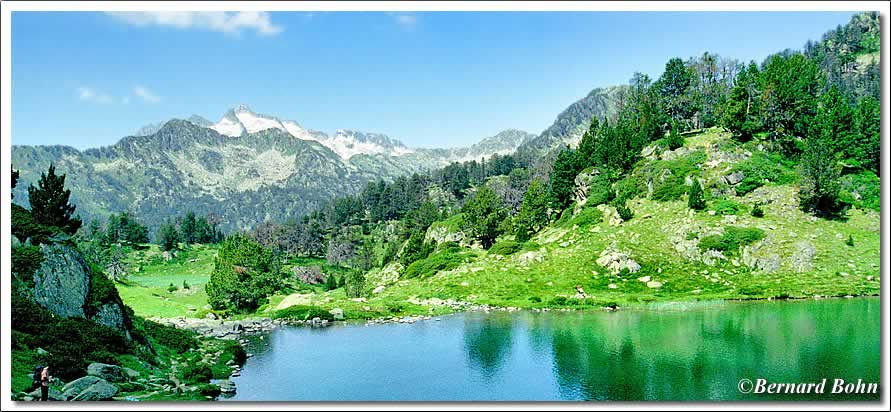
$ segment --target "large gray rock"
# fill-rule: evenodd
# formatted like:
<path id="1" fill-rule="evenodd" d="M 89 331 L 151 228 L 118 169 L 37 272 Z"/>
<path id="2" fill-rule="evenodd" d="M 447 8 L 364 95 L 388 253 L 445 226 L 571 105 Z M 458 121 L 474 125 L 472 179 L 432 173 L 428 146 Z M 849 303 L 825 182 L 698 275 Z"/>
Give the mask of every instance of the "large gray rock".
<path id="1" fill-rule="evenodd" d="M 800 273 L 809 271 L 813 269 L 813 261 L 816 255 L 816 250 L 814 246 L 808 242 L 803 241 L 796 244 L 796 251 L 790 259 L 790 264 L 795 271 Z"/>
<path id="2" fill-rule="evenodd" d="M 332 315 L 334 320 L 343 320 L 344 318 L 344 313 L 343 309 L 339 308 L 335 308 L 331 310 L 328 312 Z"/>
<path id="3" fill-rule="evenodd" d="M 114 382 L 122 382 L 124 379 L 120 366 L 101 363 L 91 363 L 87 368 L 87 374 L 90 376 L 95 376 L 107 381 Z"/>
<path id="4" fill-rule="evenodd" d="M 64 394 L 53 388 L 51 386 L 48 390 L 48 394 L 47 399 L 53 401 L 63 401 L 67 399 L 62 395 Z M 28 396 L 35 400 L 39 400 L 41 396 L 41 390 L 39 387 L 25 396 Z"/>
<path id="5" fill-rule="evenodd" d="M 98 311 L 91 317 L 94 322 L 121 331 L 126 331 L 124 323 L 124 315 L 120 305 L 113 303 L 107 303 L 99 307 Z"/>
<path id="6" fill-rule="evenodd" d="M 100 401 L 111 400 L 118 391 L 117 387 L 101 379 L 100 381 L 86 388 L 82 392 L 72 399 L 74 401 Z"/>
<path id="7" fill-rule="evenodd" d="M 90 271 L 80 252 L 76 249 L 70 246 L 59 244 L 42 244 L 43 261 L 34 274 L 34 298 L 37 303 L 62 317 L 85 317 L 84 307 L 90 287 Z"/>
<path id="8" fill-rule="evenodd" d="M 69 400 L 73 398 L 79 394 L 85 389 L 90 386 L 103 380 L 95 376 L 86 376 L 70 382 L 62 388 L 62 396 L 64 400 Z"/>
<path id="9" fill-rule="evenodd" d="M 628 252 L 619 250 L 613 242 L 608 248 L 601 252 L 599 257 L 596 261 L 597 264 L 607 269 L 613 274 L 618 274 L 625 270 L 631 273 L 637 272 L 642 268 L 639 264 L 633 260 Z"/>

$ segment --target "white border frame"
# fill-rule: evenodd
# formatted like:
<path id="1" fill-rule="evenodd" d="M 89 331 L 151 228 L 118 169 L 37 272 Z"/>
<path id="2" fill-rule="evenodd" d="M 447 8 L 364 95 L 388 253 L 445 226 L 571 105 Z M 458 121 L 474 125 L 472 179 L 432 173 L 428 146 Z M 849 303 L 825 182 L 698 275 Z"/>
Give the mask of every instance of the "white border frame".
<path id="1" fill-rule="evenodd" d="M 62 408 L 70 410 L 203 410 L 207 409 L 232 410 L 281 410 L 304 409 L 338 410 L 349 409 L 380 410 L 455 410 L 504 409 L 549 410 L 553 409 L 582 410 L 659 409 L 682 410 L 742 409 L 831 410 L 858 409 L 889 410 L 888 264 L 887 259 L 889 251 L 888 184 L 882 179 L 881 244 L 882 354 L 881 403 L 799 402 L 774 403 L 762 402 L 716 402 L 662 403 L 658 402 L 516 403 L 317 403 L 282 402 L 238 403 L 219 402 L 215 403 L 193 402 L 144 403 L 117 402 L 108 404 L 86 403 L 15 403 L 10 400 L 10 308 L 10 251 L 8 241 L 10 237 L 9 187 L 11 154 L 11 12 L 16 11 L 135 11 L 158 10 L 209 11 L 261 10 L 266 11 L 580 11 L 859 11 L 875 10 L 881 14 L 882 105 L 883 109 L 881 176 L 889 177 L 888 102 L 889 97 L 888 78 L 888 31 L 889 3 L 874 1 L 799 2 L 787 1 L 767 2 L 745 1 L 714 2 L 686 1 L 671 2 L 661 1 L 624 2 L 620 1 L 587 2 L 565 1 L 540 1 L 518 2 L 484 1 L 478 2 L 444 1 L 403 2 L 399 1 L 291 2 L 268 1 L 244 2 L 159 1 L 109 2 L 92 1 L 80 2 L 15 2 L 3 1 L 0 19 L 1 50 L 0 59 L 0 105 L 2 112 L 0 134 L 2 153 L 0 160 L 0 192 L 2 208 L 0 226 L 2 293 L 0 297 L 2 349 L 0 360 L 0 410 L 49 410 Z"/>

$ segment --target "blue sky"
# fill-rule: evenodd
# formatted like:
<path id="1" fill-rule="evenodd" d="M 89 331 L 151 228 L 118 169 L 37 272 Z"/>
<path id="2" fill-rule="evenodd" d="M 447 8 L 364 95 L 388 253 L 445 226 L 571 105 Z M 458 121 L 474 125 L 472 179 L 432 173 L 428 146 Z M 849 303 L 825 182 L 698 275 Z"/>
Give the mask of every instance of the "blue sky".
<path id="1" fill-rule="evenodd" d="M 668 58 L 697 56 L 706 51 L 743 60 L 761 60 L 769 54 L 787 48 L 799 49 L 809 39 L 818 40 L 823 33 L 849 20 L 852 12 L 699 13 L 681 12 L 433 12 L 411 13 L 359 12 L 275 12 L 234 16 L 129 14 L 118 15 L 90 12 L 14 12 L 12 16 L 12 144 L 64 144 L 82 149 L 112 144 L 146 124 L 196 113 L 216 122 L 227 109 L 244 102 L 257 112 L 297 121 L 305 127 L 330 133 L 337 127 L 384 133 L 414 147 L 451 147 L 467 145 L 510 127 L 538 133 L 550 125 L 561 110 L 596 87 L 626 83 L 636 70 L 658 78 Z"/>

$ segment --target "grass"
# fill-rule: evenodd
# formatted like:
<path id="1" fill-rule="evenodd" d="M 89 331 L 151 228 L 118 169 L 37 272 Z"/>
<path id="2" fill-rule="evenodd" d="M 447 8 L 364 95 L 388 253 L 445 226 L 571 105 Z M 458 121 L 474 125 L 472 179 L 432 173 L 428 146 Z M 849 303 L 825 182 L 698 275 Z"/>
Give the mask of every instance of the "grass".
<path id="1" fill-rule="evenodd" d="M 217 245 L 193 245 L 188 250 L 180 251 L 174 259 L 165 262 L 157 245 L 150 245 L 147 249 L 132 251 L 126 258 L 128 276 L 124 282 L 116 284 L 119 293 L 123 301 L 132 308 L 137 315 L 145 317 L 162 317 L 197 316 L 207 303 L 207 297 L 204 288 L 213 269 L 213 262 L 217 252 Z M 167 291 L 171 283 L 178 289 L 173 292 Z M 183 289 L 183 281 L 189 285 L 189 289 Z"/>
<path id="2" fill-rule="evenodd" d="M 448 307 L 423 305 L 416 302 L 434 299 L 464 301 L 476 304 L 530 308 L 552 307 L 649 306 L 662 302 L 826 296 L 871 295 L 879 293 L 880 219 L 869 203 L 875 180 L 869 176 L 852 178 L 848 187 L 856 187 L 863 201 L 850 209 L 846 222 L 816 219 L 798 210 L 797 181 L 786 164 L 773 164 L 770 156 L 758 154 L 753 142 L 740 146 L 716 128 L 685 136 L 685 145 L 694 152 L 675 160 L 642 160 L 627 181 L 643 197 L 645 182 L 665 169 L 671 169 L 675 185 L 683 185 L 683 176 L 695 174 L 706 180 L 706 187 L 720 188 L 720 178 L 737 169 L 762 179 L 751 188 L 710 201 L 715 214 L 689 211 L 682 196 L 668 196 L 661 201 L 638 196 L 626 203 L 635 217 L 615 227 L 603 221 L 595 208 L 584 208 L 576 217 L 569 213 L 521 246 L 510 239 L 500 239 L 490 251 L 450 246 L 407 268 L 392 263 L 386 270 L 374 269 L 362 300 L 349 299 L 342 289 L 304 288 L 298 304 L 325 309 L 342 308 L 347 319 L 447 313 Z M 185 306 L 202 307 L 205 298 L 200 292 L 192 295 L 167 294 L 165 287 L 173 281 L 200 284 L 199 280 L 184 277 L 212 270 L 212 250 L 195 250 L 197 260 L 168 269 L 147 265 L 144 272 L 131 278 L 131 286 L 118 286 L 124 300 L 140 314 L 153 313 L 159 316 L 189 316 Z M 600 253 L 611 246 L 628 252 L 641 267 L 640 272 L 616 276 L 597 264 Z M 723 234 L 733 232 L 727 249 L 736 252 L 712 266 L 686 255 L 699 253 L 699 243 L 713 235 L 724 242 Z M 780 259 L 780 267 L 772 273 L 759 272 L 742 262 L 740 247 L 766 245 L 748 254 L 764 258 L 776 253 Z M 816 249 L 812 270 L 798 274 L 791 264 L 791 258 L 805 241 Z M 287 294 L 272 296 L 257 315 L 273 316 Z M 461 216 L 457 215 L 432 225 L 430 230 L 457 230 Z M 747 150 L 754 154 L 741 162 L 714 161 L 719 151 L 740 156 Z M 326 266 L 323 259 L 295 258 L 289 264 Z M 572 299 L 576 285 L 581 285 L 590 298 L 583 301 Z M 663 285 L 653 289 L 637 278 L 646 277 Z M 749 211 L 759 203 L 765 216 L 753 217 Z M 844 244 L 849 237 L 855 239 L 855 247 Z M 398 276 L 380 276 L 385 271 L 397 272 Z M 370 292 L 379 286 L 385 286 L 378 294 Z M 749 228 L 741 232 L 730 227 Z"/>

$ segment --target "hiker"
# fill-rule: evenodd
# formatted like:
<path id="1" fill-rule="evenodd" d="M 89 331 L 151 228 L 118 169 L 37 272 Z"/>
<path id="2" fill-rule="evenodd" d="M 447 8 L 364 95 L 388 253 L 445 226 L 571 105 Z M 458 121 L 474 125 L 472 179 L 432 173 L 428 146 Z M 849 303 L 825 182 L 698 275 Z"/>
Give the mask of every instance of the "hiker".
<path id="1" fill-rule="evenodd" d="M 51 378 L 49 374 L 49 366 L 42 368 L 40 375 L 40 385 L 41 393 L 40 400 L 46 402 L 44 401 L 48 401 L 48 393 L 49 385 Z"/>
<path id="2" fill-rule="evenodd" d="M 581 298 L 583 298 L 587 297 L 587 296 L 583 290 L 581 285 L 576 285 L 575 288 L 577 292 L 577 296 Z"/>

